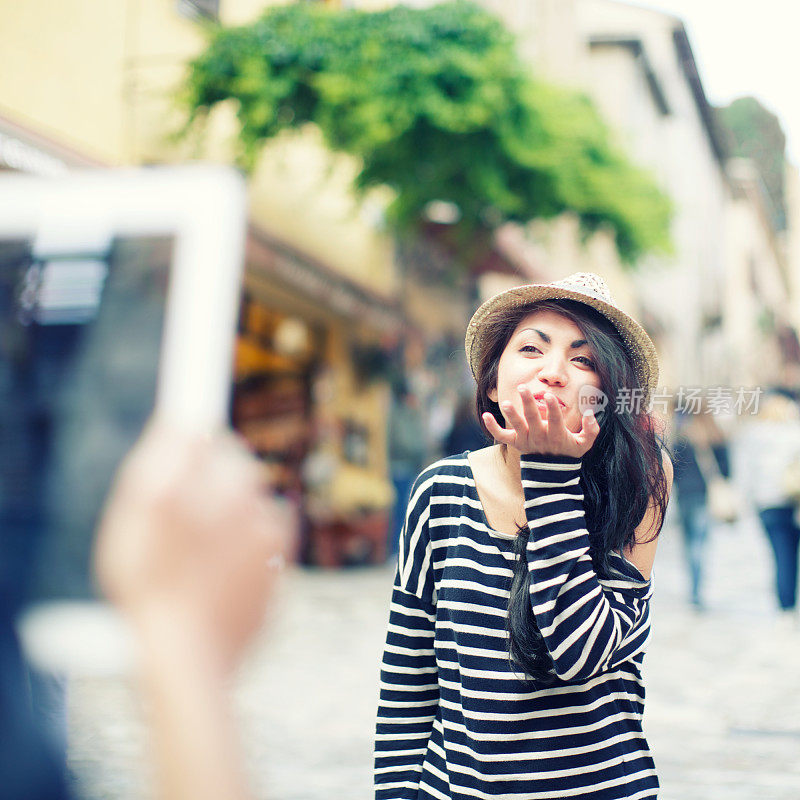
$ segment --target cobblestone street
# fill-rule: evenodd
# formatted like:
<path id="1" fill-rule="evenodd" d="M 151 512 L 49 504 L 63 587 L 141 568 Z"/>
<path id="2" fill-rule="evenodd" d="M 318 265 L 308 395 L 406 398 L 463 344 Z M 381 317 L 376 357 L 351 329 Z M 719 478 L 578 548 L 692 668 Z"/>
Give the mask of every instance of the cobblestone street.
<path id="1" fill-rule="evenodd" d="M 775 623 L 766 540 L 754 523 L 715 530 L 709 554 L 708 611 L 700 616 L 687 609 L 679 538 L 674 528 L 665 529 L 656 563 L 653 637 L 645 662 L 648 693 L 645 726 L 662 782 L 661 800 L 798 800 L 800 793 L 800 632 L 782 632 Z M 236 692 L 252 783 L 259 797 L 286 800 L 365 800 L 371 796 L 371 752 L 379 664 L 393 570 L 384 567 L 340 572 L 294 571 L 288 576 L 274 618 L 238 677 Z M 125 680 L 83 678 L 74 682 L 70 694 L 70 763 L 85 796 L 91 800 L 124 800 L 146 796 L 147 775 L 143 765 L 143 736 L 135 698 Z"/>

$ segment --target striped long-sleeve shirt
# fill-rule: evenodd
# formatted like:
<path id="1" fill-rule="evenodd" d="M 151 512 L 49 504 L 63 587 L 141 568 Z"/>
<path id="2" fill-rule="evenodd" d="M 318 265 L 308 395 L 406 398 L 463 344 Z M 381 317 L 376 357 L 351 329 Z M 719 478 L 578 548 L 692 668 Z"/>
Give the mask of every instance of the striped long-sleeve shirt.
<path id="1" fill-rule="evenodd" d="M 513 537 L 489 528 L 466 453 L 444 459 L 423 470 L 414 484 L 402 533 L 381 676 L 375 752 L 376 800 L 460 800 L 468 798 L 506 798 L 510 800 L 555 800 L 560 797 L 587 800 L 640 800 L 657 797 L 658 781 L 641 725 L 644 697 L 640 668 L 648 635 L 651 585 L 621 554 L 613 556 L 615 574 L 601 581 L 592 566 L 580 484 L 580 459 L 550 455 L 523 455 L 521 462 L 526 514 L 531 533 L 527 549 L 532 609 L 558 676 L 554 684 L 541 688 L 510 666 L 506 628 L 508 601 L 514 562 Z"/>

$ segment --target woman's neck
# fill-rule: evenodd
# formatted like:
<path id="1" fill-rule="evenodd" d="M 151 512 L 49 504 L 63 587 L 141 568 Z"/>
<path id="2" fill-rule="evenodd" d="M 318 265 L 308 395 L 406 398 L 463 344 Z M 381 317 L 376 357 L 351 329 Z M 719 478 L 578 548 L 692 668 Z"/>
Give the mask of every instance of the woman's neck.
<path id="1" fill-rule="evenodd" d="M 521 484 L 520 452 L 511 446 L 504 446 L 499 444 L 495 446 L 495 464 L 502 477 L 504 483 L 511 487 L 515 488 Z"/>

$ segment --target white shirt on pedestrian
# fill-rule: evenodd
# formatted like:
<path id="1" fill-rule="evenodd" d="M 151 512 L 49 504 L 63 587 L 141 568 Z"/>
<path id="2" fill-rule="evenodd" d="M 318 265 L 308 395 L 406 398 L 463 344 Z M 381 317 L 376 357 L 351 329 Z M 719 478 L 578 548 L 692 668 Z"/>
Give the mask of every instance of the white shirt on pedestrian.
<path id="1" fill-rule="evenodd" d="M 746 503 L 758 509 L 789 505 L 793 503 L 783 488 L 784 474 L 791 463 L 800 458 L 800 421 L 754 420 L 743 425 L 732 442 L 733 460 L 733 477 Z"/>

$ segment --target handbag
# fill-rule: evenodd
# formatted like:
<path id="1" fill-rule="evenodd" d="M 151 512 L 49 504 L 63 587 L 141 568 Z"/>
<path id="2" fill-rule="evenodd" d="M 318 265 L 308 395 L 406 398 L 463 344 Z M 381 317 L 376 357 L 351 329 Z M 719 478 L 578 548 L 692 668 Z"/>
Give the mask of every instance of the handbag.
<path id="1" fill-rule="evenodd" d="M 800 459 L 795 459 L 787 465 L 782 475 L 782 488 L 790 502 L 796 506 L 800 503 Z"/>
<path id="2" fill-rule="evenodd" d="M 730 481 L 723 476 L 719 469 L 716 458 L 710 448 L 705 445 L 695 445 L 695 458 L 706 483 L 707 493 L 707 507 L 712 518 L 719 522 L 726 523 L 732 523 L 738 519 L 740 511 L 740 499 L 738 493 Z"/>
<path id="3" fill-rule="evenodd" d="M 795 526 L 800 527 L 800 459 L 796 458 L 786 466 L 782 475 L 782 488 L 787 498 L 793 506 L 793 522 Z"/>

